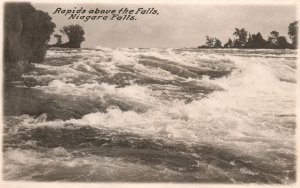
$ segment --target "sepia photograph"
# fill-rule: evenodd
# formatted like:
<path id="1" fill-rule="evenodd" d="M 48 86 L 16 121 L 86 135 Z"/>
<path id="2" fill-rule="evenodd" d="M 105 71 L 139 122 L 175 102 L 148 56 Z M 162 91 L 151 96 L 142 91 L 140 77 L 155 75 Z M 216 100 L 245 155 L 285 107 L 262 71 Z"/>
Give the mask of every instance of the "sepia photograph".
<path id="1" fill-rule="evenodd" d="M 298 1 L 267 1 L 261 4 L 257 1 L 226 3 L 219 1 L 172 2 L 144 1 L 87 1 L 30 1 L 6 1 L 2 3 L 2 122 L 2 157 L 2 183 L 24 182 L 47 183 L 144 183 L 163 183 L 205 185 L 278 185 L 293 186 L 297 184 L 297 95 L 298 29 Z"/>

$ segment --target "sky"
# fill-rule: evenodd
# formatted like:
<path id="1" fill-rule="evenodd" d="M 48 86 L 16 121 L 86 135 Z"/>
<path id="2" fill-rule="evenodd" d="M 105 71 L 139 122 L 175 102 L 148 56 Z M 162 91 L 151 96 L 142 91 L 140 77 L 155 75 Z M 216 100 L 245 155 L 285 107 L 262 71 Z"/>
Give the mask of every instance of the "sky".
<path id="1" fill-rule="evenodd" d="M 152 4 L 122 4 L 46 4 L 32 4 L 37 9 L 48 13 L 52 17 L 52 21 L 56 24 L 56 34 L 64 26 L 72 24 L 79 24 L 85 29 L 85 40 L 82 44 L 82 47 L 101 47 L 120 48 L 124 47 L 137 48 L 169 48 L 196 47 L 204 44 L 206 35 L 220 39 L 225 44 L 229 37 L 233 38 L 233 33 L 235 28 L 245 28 L 248 32 L 253 33 L 260 32 L 266 40 L 270 32 L 274 30 L 278 31 L 280 35 L 288 37 L 288 24 L 296 20 L 296 7 L 289 5 L 202 5 L 190 5 Z M 57 8 L 68 9 L 74 9 L 76 6 L 76 10 L 82 8 L 87 10 L 96 9 L 114 9 L 118 10 L 121 8 L 135 9 L 142 8 L 146 9 L 151 8 L 158 10 L 158 14 L 150 15 L 135 15 L 136 20 L 125 20 L 121 21 L 109 20 L 90 20 L 86 22 L 82 20 L 70 20 L 68 15 L 58 14 L 53 14 Z M 50 43 L 55 41 L 53 37 Z"/>

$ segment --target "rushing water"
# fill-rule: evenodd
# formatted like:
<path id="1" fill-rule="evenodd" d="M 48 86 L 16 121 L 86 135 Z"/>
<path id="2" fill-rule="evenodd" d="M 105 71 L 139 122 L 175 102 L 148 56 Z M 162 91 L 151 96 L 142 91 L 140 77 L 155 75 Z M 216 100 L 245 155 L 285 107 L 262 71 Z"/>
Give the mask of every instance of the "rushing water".
<path id="1" fill-rule="evenodd" d="M 53 49 L 48 51 L 44 64 L 37 64 L 31 72 L 23 76 L 23 80 L 5 89 L 4 102 L 5 119 L 4 132 L 4 180 L 55 181 L 75 181 L 158 182 L 245 183 L 295 183 L 295 118 L 296 52 L 292 50 L 233 50 L 165 49 Z"/>

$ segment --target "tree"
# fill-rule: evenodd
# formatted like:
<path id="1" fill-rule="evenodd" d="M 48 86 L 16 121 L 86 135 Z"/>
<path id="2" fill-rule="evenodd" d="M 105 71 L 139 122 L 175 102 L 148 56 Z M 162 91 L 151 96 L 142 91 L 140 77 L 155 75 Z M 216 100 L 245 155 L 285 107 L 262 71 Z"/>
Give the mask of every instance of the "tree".
<path id="1" fill-rule="evenodd" d="M 287 41 L 286 37 L 282 36 L 280 36 L 277 38 L 278 44 L 278 48 L 281 49 L 292 48 L 291 44 L 287 42 Z"/>
<path id="2" fill-rule="evenodd" d="M 269 48 L 283 49 L 288 48 L 293 48 L 293 44 L 292 46 L 289 42 L 288 44 L 286 37 L 282 36 L 279 35 L 279 32 L 275 31 L 270 32 L 271 36 L 269 36 L 268 41 L 267 43 Z"/>
<path id="3" fill-rule="evenodd" d="M 58 34 L 54 34 L 54 36 L 57 40 L 56 44 L 54 45 L 61 45 L 62 43 L 62 39 L 61 41 L 62 36 Z"/>
<path id="4" fill-rule="evenodd" d="M 222 42 L 218 39 L 214 37 L 212 37 L 206 36 L 206 42 L 204 46 L 203 45 L 199 47 L 202 48 L 206 48 L 204 47 L 209 48 L 222 48 Z"/>
<path id="5" fill-rule="evenodd" d="M 253 48 L 253 38 L 251 34 L 249 33 L 248 39 L 246 45 L 247 48 Z"/>
<path id="6" fill-rule="evenodd" d="M 272 48 L 278 48 L 279 44 L 278 42 L 279 32 L 275 31 L 273 31 L 269 34 L 272 36 L 269 36 L 268 41 L 268 46 Z"/>
<path id="7" fill-rule="evenodd" d="M 297 42 L 298 38 L 297 40 L 298 36 L 297 38 L 298 32 L 298 21 L 296 21 L 294 22 L 289 24 L 288 29 L 288 34 L 290 38 L 292 41 L 293 48 L 297 48 Z"/>
<path id="8" fill-rule="evenodd" d="M 227 43 L 224 44 L 224 48 L 232 48 L 233 47 L 233 43 L 231 39 L 232 38 L 229 38 Z"/>
<path id="9" fill-rule="evenodd" d="M 239 47 L 244 47 L 246 46 L 247 38 L 247 31 L 243 28 L 241 29 L 235 28 L 235 32 L 232 34 L 238 38 L 234 41 L 234 47 L 241 48 Z"/>
<path id="10" fill-rule="evenodd" d="M 263 38 L 260 32 L 259 32 L 255 35 L 254 33 L 252 36 L 252 43 L 251 48 L 266 48 L 267 46 L 267 41 L 264 39 Z"/>
<path id="11" fill-rule="evenodd" d="M 241 45 L 239 41 L 237 40 L 239 39 L 234 39 L 233 42 L 233 48 L 241 48 Z"/>
<path id="12" fill-rule="evenodd" d="M 214 39 L 214 43 L 213 48 L 222 48 L 222 43 L 219 39 L 215 38 Z"/>
<path id="13" fill-rule="evenodd" d="M 65 26 L 60 30 L 63 34 L 67 35 L 67 36 L 69 40 L 67 43 L 63 44 L 62 43 L 62 47 L 75 48 L 80 48 L 81 43 L 85 40 L 84 36 L 83 36 L 85 33 L 83 29 L 80 25 L 76 24 L 77 25 L 71 25 Z"/>
<path id="14" fill-rule="evenodd" d="M 209 37 L 210 36 L 206 36 L 206 43 L 205 43 L 207 47 L 212 48 L 214 45 L 214 39 Z"/>

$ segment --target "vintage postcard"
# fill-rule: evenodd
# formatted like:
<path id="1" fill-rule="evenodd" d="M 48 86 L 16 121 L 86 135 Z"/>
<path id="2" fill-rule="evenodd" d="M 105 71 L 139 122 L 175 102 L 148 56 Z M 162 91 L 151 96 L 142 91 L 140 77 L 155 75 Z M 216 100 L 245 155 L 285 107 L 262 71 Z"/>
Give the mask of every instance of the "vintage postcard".
<path id="1" fill-rule="evenodd" d="M 2 46 L 2 110 L 1 186 L 6 187 L 38 187 L 135 186 L 168 187 L 179 186 L 204 187 L 235 186 L 275 186 L 296 187 L 299 183 L 297 167 L 297 99 L 297 86 L 299 77 L 297 73 L 298 25 L 298 1 L 197 1 L 67 1 L 6 1 L 1 4 Z"/>

